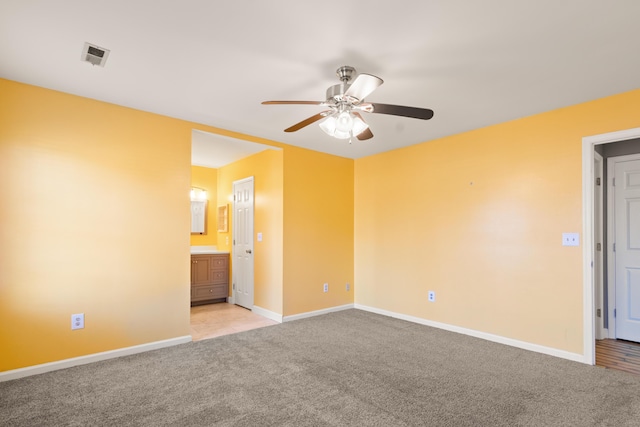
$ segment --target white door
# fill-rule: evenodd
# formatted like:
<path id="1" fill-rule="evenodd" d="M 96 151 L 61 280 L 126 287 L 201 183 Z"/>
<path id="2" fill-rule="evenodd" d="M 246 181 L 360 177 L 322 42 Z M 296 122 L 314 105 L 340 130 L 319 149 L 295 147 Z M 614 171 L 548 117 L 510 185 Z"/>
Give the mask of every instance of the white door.
<path id="1" fill-rule="evenodd" d="M 615 321 L 616 338 L 640 342 L 640 157 L 633 160 L 615 162 L 614 200 L 615 230 Z"/>
<path id="2" fill-rule="evenodd" d="M 253 309 L 254 281 L 253 249 L 254 185 L 253 176 L 245 179 L 233 182 L 234 200 L 233 239 L 233 263 L 232 267 L 233 275 L 233 291 L 234 303 L 249 309 Z"/>

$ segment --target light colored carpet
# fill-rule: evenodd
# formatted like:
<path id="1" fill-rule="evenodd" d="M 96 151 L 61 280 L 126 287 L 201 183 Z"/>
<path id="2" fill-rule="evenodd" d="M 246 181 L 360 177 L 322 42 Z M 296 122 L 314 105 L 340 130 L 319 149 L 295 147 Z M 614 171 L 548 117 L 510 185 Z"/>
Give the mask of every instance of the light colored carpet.
<path id="1" fill-rule="evenodd" d="M 347 310 L 240 333 L 6 382 L 0 384 L 0 426 L 413 426 L 640 426 L 640 377 L 551 357 L 358 310 Z"/>

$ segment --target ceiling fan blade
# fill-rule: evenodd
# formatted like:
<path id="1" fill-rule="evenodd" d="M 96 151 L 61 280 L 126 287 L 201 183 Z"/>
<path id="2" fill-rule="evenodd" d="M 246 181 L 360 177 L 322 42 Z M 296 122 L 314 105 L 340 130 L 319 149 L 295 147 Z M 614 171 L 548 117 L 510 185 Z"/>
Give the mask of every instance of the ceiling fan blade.
<path id="1" fill-rule="evenodd" d="M 358 140 L 367 140 L 373 137 L 373 133 L 368 126 L 366 129 L 357 135 L 356 136 Z M 359 118 L 364 122 L 365 122 L 363 118 L 358 112 L 354 111 L 352 111 L 353 114 Z"/>
<path id="2" fill-rule="evenodd" d="M 265 101 L 260 104 L 267 105 L 292 105 L 290 104 L 299 105 L 325 105 L 325 101 Z"/>
<path id="3" fill-rule="evenodd" d="M 368 74 L 359 74 L 344 94 L 347 97 L 353 98 L 356 103 L 361 101 L 383 83 L 383 80 L 378 77 Z"/>
<path id="4" fill-rule="evenodd" d="M 369 127 L 362 132 L 356 136 L 358 140 L 367 140 L 372 138 L 373 136 L 373 134 Z"/>
<path id="5" fill-rule="evenodd" d="M 325 117 L 327 112 L 331 112 L 331 110 L 327 110 L 310 117 L 284 130 L 286 132 L 294 132 L 303 128 Z"/>
<path id="6" fill-rule="evenodd" d="M 405 106 L 392 105 L 388 104 L 370 103 L 371 107 L 373 107 L 373 111 L 369 111 L 375 113 L 391 115 L 401 116 L 425 120 L 431 119 L 434 114 L 433 110 L 429 109 Z M 368 108 L 362 110 L 368 111 Z"/>

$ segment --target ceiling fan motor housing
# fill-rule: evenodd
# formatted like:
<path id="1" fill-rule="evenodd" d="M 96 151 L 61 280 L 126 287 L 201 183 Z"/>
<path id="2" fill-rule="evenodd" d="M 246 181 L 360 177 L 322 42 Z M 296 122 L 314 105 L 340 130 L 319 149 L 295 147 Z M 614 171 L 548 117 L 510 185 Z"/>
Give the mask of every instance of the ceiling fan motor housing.
<path id="1" fill-rule="evenodd" d="M 333 101 L 338 103 L 342 101 L 344 94 L 347 89 L 351 86 L 345 83 L 341 83 L 332 86 L 327 89 L 326 94 L 326 100 L 329 102 Z"/>
<path id="2" fill-rule="evenodd" d="M 345 99 L 344 95 L 351 85 L 349 83 L 353 78 L 356 74 L 356 68 L 349 66 L 342 66 L 336 70 L 336 74 L 341 81 L 341 84 L 334 85 L 328 88 L 326 94 L 326 101 L 329 102 L 333 101 L 338 104 L 342 104 L 346 103 L 347 99 Z"/>

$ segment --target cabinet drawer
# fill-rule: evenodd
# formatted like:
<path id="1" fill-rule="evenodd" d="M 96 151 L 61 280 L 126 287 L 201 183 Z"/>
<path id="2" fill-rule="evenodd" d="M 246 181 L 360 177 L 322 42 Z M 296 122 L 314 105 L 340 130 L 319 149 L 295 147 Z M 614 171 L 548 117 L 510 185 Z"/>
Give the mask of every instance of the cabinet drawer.
<path id="1" fill-rule="evenodd" d="M 213 256 L 212 259 L 211 268 L 214 269 L 222 269 L 226 270 L 228 267 L 228 256 L 226 255 L 223 255 L 219 256 Z"/>
<path id="2" fill-rule="evenodd" d="M 212 273 L 212 283 L 217 284 L 227 284 L 228 282 L 228 272 L 225 270 L 220 271 L 214 270 Z"/>
<path id="3" fill-rule="evenodd" d="M 191 290 L 191 300 L 196 301 L 214 299 L 224 298 L 228 297 L 228 285 L 201 285 L 199 286 L 193 286 Z"/>

